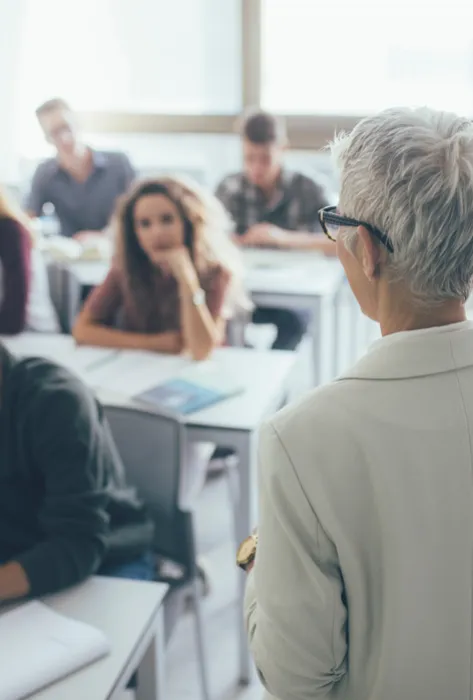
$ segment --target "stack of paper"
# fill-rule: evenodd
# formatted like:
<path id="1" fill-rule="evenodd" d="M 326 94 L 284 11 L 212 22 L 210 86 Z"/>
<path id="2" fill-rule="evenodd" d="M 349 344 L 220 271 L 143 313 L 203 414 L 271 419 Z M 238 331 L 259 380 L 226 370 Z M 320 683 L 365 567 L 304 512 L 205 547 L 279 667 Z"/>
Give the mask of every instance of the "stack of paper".
<path id="1" fill-rule="evenodd" d="M 64 677 L 110 652 L 110 644 L 102 632 L 83 623 L 72 620 L 54 612 L 44 604 L 34 601 L 23 605 L 0 615 L 0 700 L 19 700 Z"/>

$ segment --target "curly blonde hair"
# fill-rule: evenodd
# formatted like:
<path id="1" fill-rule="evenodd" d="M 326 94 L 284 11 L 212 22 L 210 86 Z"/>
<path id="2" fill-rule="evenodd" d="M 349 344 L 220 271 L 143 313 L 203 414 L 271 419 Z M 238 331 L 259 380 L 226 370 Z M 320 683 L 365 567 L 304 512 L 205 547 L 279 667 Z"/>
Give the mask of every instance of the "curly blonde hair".
<path id="1" fill-rule="evenodd" d="M 116 262 L 124 273 L 127 285 L 138 295 L 147 293 L 150 289 L 154 266 L 139 244 L 134 225 L 134 209 L 137 202 L 141 197 L 155 194 L 164 195 L 175 204 L 183 221 L 184 227 L 184 244 L 188 249 L 192 260 L 199 275 L 204 275 L 219 265 L 230 274 L 230 283 L 226 305 L 230 307 L 233 314 L 237 308 L 249 310 L 252 306 L 243 288 L 243 263 L 238 249 L 231 240 L 232 223 L 229 217 L 218 199 L 189 179 L 175 176 L 166 176 L 138 181 L 119 201 L 115 217 L 116 239 Z"/>

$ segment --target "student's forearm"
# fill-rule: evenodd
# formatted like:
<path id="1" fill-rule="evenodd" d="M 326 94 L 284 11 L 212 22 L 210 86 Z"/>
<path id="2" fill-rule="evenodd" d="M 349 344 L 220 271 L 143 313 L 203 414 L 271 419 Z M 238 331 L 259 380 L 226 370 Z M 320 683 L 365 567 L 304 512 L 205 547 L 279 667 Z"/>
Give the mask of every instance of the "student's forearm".
<path id="1" fill-rule="evenodd" d="M 323 234 L 293 231 L 285 231 L 284 234 L 279 243 L 280 247 L 289 250 L 313 250 L 322 252 L 327 255 L 336 255 L 336 247 L 334 242 L 330 240 Z"/>
<path id="2" fill-rule="evenodd" d="M 198 290 L 198 285 L 185 283 L 181 285 L 181 319 L 182 333 L 185 346 L 195 360 L 203 360 L 207 358 L 214 348 L 221 341 L 221 330 L 204 303 L 196 305 L 193 300 L 195 294 Z"/>
<path id="3" fill-rule="evenodd" d="M 30 584 L 26 574 L 22 566 L 17 562 L 13 561 L 2 566 L 0 566 L 0 601 L 3 601 L 27 596 L 30 591 Z"/>
<path id="4" fill-rule="evenodd" d="M 107 348 L 125 349 L 134 350 L 144 350 L 174 354 L 179 353 L 182 348 L 182 343 L 180 334 L 173 332 L 167 332 L 156 334 L 146 334 L 123 331 L 95 324 L 82 322 L 78 321 L 73 330 L 73 337 L 79 345 L 90 345 Z"/>

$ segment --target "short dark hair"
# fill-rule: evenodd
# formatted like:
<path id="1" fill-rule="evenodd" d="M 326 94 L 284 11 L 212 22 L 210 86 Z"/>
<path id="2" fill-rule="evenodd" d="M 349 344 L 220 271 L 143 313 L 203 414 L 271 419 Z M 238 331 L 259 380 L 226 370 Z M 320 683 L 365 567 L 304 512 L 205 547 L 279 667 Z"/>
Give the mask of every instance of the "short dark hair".
<path id="1" fill-rule="evenodd" d="M 243 115 L 241 122 L 240 131 L 242 137 L 252 143 L 263 145 L 275 143 L 284 144 L 286 140 L 286 127 L 284 119 L 262 110 L 251 110 Z"/>
<path id="2" fill-rule="evenodd" d="M 36 117 L 39 118 L 45 114 L 52 111 L 59 109 L 71 111 L 69 104 L 62 98 L 56 97 L 48 100 L 41 104 L 35 111 Z"/>

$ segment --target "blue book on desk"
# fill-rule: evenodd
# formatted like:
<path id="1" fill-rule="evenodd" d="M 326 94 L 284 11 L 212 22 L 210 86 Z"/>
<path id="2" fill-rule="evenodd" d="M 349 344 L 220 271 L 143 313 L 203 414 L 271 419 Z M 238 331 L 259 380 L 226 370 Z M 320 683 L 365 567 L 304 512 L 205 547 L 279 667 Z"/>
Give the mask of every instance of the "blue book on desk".
<path id="1" fill-rule="evenodd" d="M 142 393 L 134 397 L 135 399 L 155 406 L 162 407 L 180 414 L 187 415 L 201 410 L 242 392 L 242 387 L 222 387 L 222 389 L 197 383 L 184 378 L 175 378 Z"/>

